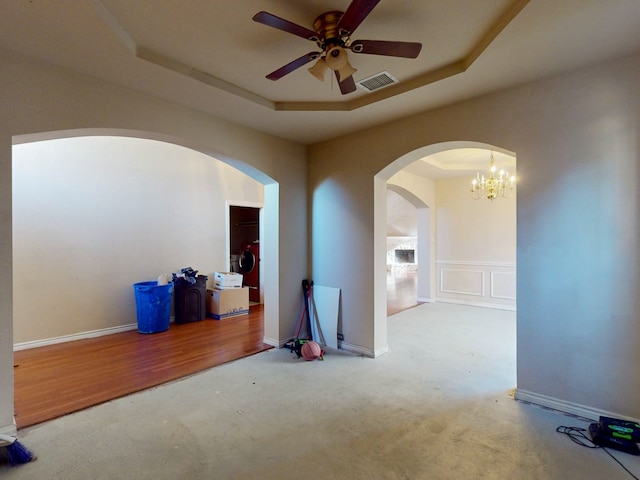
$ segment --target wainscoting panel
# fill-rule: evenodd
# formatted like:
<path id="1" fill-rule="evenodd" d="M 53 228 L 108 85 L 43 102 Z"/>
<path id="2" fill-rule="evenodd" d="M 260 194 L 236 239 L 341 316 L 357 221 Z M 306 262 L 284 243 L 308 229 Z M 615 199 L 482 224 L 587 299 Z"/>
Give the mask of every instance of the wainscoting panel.
<path id="1" fill-rule="evenodd" d="M 443 268 L 440 270 L 441 288 L 442 293 L 477 296 L 484 297 L 484 272 L 481 270 L 463 270 Z"/>
<path id="2" fill-rule="evenodd" d="M 516 264 L 492 262 L 453 261 L 436 261 L 438 272 L 438 301 L 509 310 L 516 310 Z"/>
<path id="3" fill-rule="evenodd" d="M 516 300 L 516 278 L 515 273 L 501 272 L 491 272 L 491 296 L 492 298 L 509 300 L 514 301 Z"/>

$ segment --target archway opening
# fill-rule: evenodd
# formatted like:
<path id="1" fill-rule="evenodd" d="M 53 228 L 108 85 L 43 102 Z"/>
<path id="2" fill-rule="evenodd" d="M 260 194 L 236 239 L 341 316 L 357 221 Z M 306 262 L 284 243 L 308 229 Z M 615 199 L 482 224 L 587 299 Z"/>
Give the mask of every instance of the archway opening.
<path id="1" fill-rule="evenodd" d="M 392 184 L 394 189 L 403 189 L 418 198 L 416 204 L 429 205 L 430 217 L 426 222 L 429 227 L 429 253 L 428 295 L 424 298 L 434 301 L 471 305 L 515 311 L 516 269 L 516 197 L 491 202 L 485 199 L 474 201 L 470 193 L 471 180 L 478 170 L 484 172 L 489 168 L 489 152 L 511 157 L 515 163 L 515 154 L 502 148 L 476 142 L 447 142 L 420 148 L 401 157 L 382 170 L 374 179 L 375 199 L 374 217 L 376 224 L 374 243 L 375 298 L 383 297 L 386 286 L 387 262 L 387 241 L 380 226 L 386 225 L 387 215 L 383 194 Z M 455 152 L 461 149 L 477 149 L 483 153 L 483 162 L 462 169 L 457 165 L 455 173 L 432 177 L 422 174 L 413 164 L 427 157 L 444 152 Z M 386 307 L 382 302 L 375 302 L 376 351 L 388 350 Z"/>
<path id="2" fill-rule="evenodd" d="M 431 283 L 430 274 L 431 270 L 430 209 L 424 201 L 405 188 L 393 182 L 393 178 L 388 182 L 387 195 L 387 314 L 390 315 L 419 304 L 431 301 L 430 287 Z"/>
<path id="3" fill-rule="evenodd" d="M 262 207 L 266 225 L 262 234 L 263 256 L 268 257 L 278 250 L 278 184 L 254 168 L 240 162 L 220 158 L 207 148 L 195 148 L 176 139 L 140 132 L 82 130 L 15 137 L 13 152 L 13 244 L 14 342 L 17 350 L 88 338 L 135 329 L 135 302 L 132 283 L 155 279 L 158 274 L 174 272 L 181 267 L 193 266 L 212 281 L 214 271 L 230 270 L 225 219 L 228 202 L 249 201 Z M 276 287 L 264 291 L 264 343 L 278 345 L 278 318 L 277 261 L 267 261 L 263 277 Z"/>

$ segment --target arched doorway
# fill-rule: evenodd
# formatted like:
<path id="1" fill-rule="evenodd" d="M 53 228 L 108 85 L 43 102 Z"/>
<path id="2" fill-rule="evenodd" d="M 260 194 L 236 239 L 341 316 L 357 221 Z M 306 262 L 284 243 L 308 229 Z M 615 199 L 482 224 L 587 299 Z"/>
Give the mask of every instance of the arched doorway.
<path id="1" fill-rule="evenodd" d="M 399 304 L 398 308 L 414 306 L 420 303 L 430 302 L 432 297 L 431 290 L 432 281 L 431 276 L 433 259 L 431 244 L 431 210 L 424 200 L 397 183 L 396 184 L 393 177 L 388 183 L 388 190 L 400 196 L 409 205 L 413 207 L 415 214 L 415 226 L 412 225 L 410 233 L 416 233 L 406 247 L 415 267 L 415 298 L 410 302 Z M 394 277 L 395 271 L 399 265 L 393 263 L 397 256 L 397 251 L 391 252 L 394 247 L 390 245 L 387 257 L 387 273 Z M 407 272 L 411 280 L 414 280 L 412 272 Z M 395 311 L 388 307 L 388 312 Z M 399 178 L 394 179 L 401 183 Z"/>
<path id="2" fill-rule="evenodd" d="M 13 253 L 14 332 L 18 349 L 64 342 L 121 332 L 135 328 L 131 283 L 153 279 L 160 272 L 175 272 L 175 266 L 207 266 L 199 272 L 213 280 L 213 271 L 227 268 L 228 256 L 224 256 L 226 235 L 225 220 L 228 200 L 249 199 L 277 207 L 277 203 L 267 197 L 268 187 L 216 158 L 171 142 L 118 133 L 93 131 L 86 135 L 47 135 L 43 141 L 34 136 L 15 139 L 13 151 L 13 234 L 15 239 Z M 264 328 L 253 329 L 254 337 L 267 339 L 267 328 L 278 329 L 277 316 L 259 316 Z M 20 342 L 20 336 L 35 335 L 35 340 Z M 38 282 L 33 272 L 46 281 Z M 266 303 L 278 301 L 272 297 Z M 273 242 L 264 242 L 273 248 Z"/>
<path id="3" fill-rule="evenodd" d="M 386 203 L 382 203 L 383 195 L 393 177 L 400 174 L 408 166 L 424 157 L 453 149 L 475 148 L 515 155 L 507 150 L 483 143 L 459 141 L 461 142 L 446 142 L 419 148 L 402 156 L 379 172 L 374 178 L 374 220 L 377 225 L 384 225 L 386 221 Z M 493 299 L 498 299 L 501 295 L 493 293 L 493 285 L 485 288 L 485 279 L 491 277 L 491 281 L 497 280 L 510 283 L 505 289 L 510 293 L 503 295 L 505 304 L 512 302 L 515 311 L 515 220 L 514 218 L 513 265 L 501 265 L 497 262 L 485 262 L 485 272 L 478 273 L 478 278 L 481 278 L 482 289 Z M 384 288 L 386 288 L 386 238 L 383 237 L 381 228 L 375 228 L 374 244 L 374 283 L 375 297 L 384 296 Z M 376 335 L 376 351 L 383 351 L 388 348 L 387 337 L 386 310 L 380 302 L 376 302 L 374 317 Z M 434 280 L 431 284 L 431 299 L 456 303 L 456 298 L 442 298 L 442 282 L 443 268 L 440 262 L 436 263 L 434 255 L 430 263 L 431 269 L 430 278 Z M 405 183 L 400 185 L 412 194 L 423 198 L 423 203 L 435 206 L 435 185 L 432 193 L 418 186 L 413 179 L 405 179 Z M 437 215 L 430 215 L 431 238 L 437 239 L 438 233 L 434 217 Z M 470 269 L 465 267 L 464 262 L 454 262 L 458 268 L 455 273 L 462 272 Z M 480 305 L 501 308 L 500 303 L 503 299 L 499 299 L 495 305 Z M 505 272 L 493 272 L 503 266 L 507 267 Z M 438 248 L 437 241 L 432 245 L 432 251 Z M 469 182 L 474 172 L 469 172 Z M 476 264 L 481 262 L 466 262 Z M 508 304 L 504 309 L 509 309 Z M 425 201 L 426 196 L 430 199 Z"/>
<path id="4" fill-rule="evenodd" d="M 76 138 L 83 139 L 94 137 L 98 139 L 115 138 L 161 143 L 176 149 L 183 149 L 198 155 L 205 155 L 221 165 L 227 164 L 262 185 L 264 192 L 264 213 L 265 223 L 271 221 L 273 225 L 277 225 L 278 211 L 278 184 L 271 178 L 251 166 L 218 154 L 213 149 L 191 145 L 183 140 L 154 133 L 113 129 L 85 129 L 81 130 L 64 131 L 17 136 L 13 138 L 14 147 L 35 142 L 60 140 Z M 278 263 L 267 261 L 264 276 L 267 287 L 265 287 L 265 343 L 277 346 L 279 337 L 277 290 Z M 262 242 L 264 256 L 273 255 L 277 259 L 278 243 L 277 227 L 265 230 Z M 184 235 L 186 232 L 179 232 L 181 225 L 170 226 L 164 230 L 156 225 L 155 235 L 161 236 Z M 110 268 L 106 261 L 101 265 L 88 261 L 81 267 L 100 275 L 101 268 Z M 181 190 L 188 189 L 189 185 L 176 183 L 174 193 L 179 194 Z M 144 252 L 145 242 L 151 237 L 146 237 L 140 241 L 139 249 Z M 145 172 L 138 169 L 136 173 L 143 183 Z M 226 265 L 226 258 L 224 263 L 216 264 L 215 269 L 224 269 Z M 109 206 L 109 198 L 105 198 L 102 203 L 105 209 Z M 135 189 L 135 181 L 122 188 Z M 221 222 L 222 239 L 224 239 L 224 218 Z M 131 209 L 140 207 L 132 199 Z M 48 334 L 44 332 L 44 337 L 61 336 L 58 334 Z M 176 209 L 189 209 L 184 203 Z M 94 285 L 100 287 L 100 283 L 96 277 Z M 169 202 L 166 207 L 170 209 L 174 206 Z M 94 215 L 100 215 L 101 211 L 95 211 Z M 117 196 L 119 192 L 115 191 L 110 193 Z M 141 203 L 149 198 L 136 202 Z M 62 182 L 58 182 L 63 190 Z M 83 326 L 75 326 L 81 330 Z M 197 231 L 191 233 L 197 236 Z M 103 278 L 110 278 L 108 274 Z M 198 172 L 193 172 L 196 177 Z M 104 326 L 109 328 L 114 326 Z"/>

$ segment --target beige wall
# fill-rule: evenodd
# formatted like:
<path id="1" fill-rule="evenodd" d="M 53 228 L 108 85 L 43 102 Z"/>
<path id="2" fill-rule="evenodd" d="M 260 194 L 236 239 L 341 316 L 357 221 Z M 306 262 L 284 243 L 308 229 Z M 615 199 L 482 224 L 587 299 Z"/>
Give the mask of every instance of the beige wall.
<path id="1" fill-rule="evenodd" d="M 470 178 L 455 178 L 451 179 L 438 180 L 436 184 L 437 196 L 437 261 L 469 261 L 515 263 L 516 257 L 516 204 L 517 196 L 515 190 L 512 198 L 501 198 L 491 201 L 485 199 L 474 200 L 469 192 Z"/>
<path id="2" fill-rule="evenodd" d="M 17 136 L 50 132 L 52 138 L 99 134 L 131 136 L 161 140 L 195 149 L 232 165 L 264 184 L 265 224 L 274 225 L 273 232 L 264 239 L 265 256 L 268 260 L 265 270 L 271 272 L 271 277 L 265 279 L 265 340 L 276 343 L 287 339 L 297 315 L 300 279 L 307 278 L 307 240 L 304 234 L 307 225 L 306 154 L 305 147 L 233 124 L 104 82 L 2 51 L 0 55 L 0 100 L 3 106 L 0 114 L 0 265 L 0 352 L 0 432 L 13 432 L 13 300 L 11 190 L 12 141 Z M 303 259 L 299 262 L 290 262 L 291 258 Z"/>
<path id="3" fill-rule="evenodd" d="M 636 95 L 640 79 L 640 54 L 553 78 L 463 102 L 310 147 L 309 193 L 312 204 L 312 272 L 315 282 L 343 289 L 342 322 L 345 340 L 374 355 L 389 348 L 386 335 L 385 298 L 385 202 L 388 177 L 413 160 L 412 153 L 431 148 L 436 150 L 453 141 L 483 142 L 518 154 L 517 249 L 518 392 L 535 400 L 587 412 L 592 409 L 640 418 L 640 380 L 635 367 L 640 361 L 636 340 L 640 334 L 639 266 L 640 220 L 638 215 L 640 170 L 640 96 Z M 335 150 L 350 162 L 336 160 Z"/>
<path id="4" fill-rule="evenodd" d="M 417 300 L 421 302 L 431 302 L 436 300 L 437 283 L 435 263 L 436 257 L 436 240 L 435 236 L 436 228 L 436 181 L 404 171 L 398 171 L 387 181 L 387 188 L 395 191 L 411 202 L 415 209 L 417 225 L 417 253 L 420 263 L 417 278 Z"/>
<path id="5" fill-rule="evenodd" d="M 181 268 L 191 267 L 208 276 L 211 285 L 214 272 L 228 270 L 227 245 L 227 201 L 241 201 L 263 206 L 263 186 L 243 173 L 207 155 L 169 143 L 126 137 L 80 137 L 13 145 L 13 258 L 14 342 L 21 347 L 80 337 L 84 333 L 107 329 L 111 331 L 137 323 L 132 284 L 155 279 L 161 273 L 179 272 Z"/>
<path id="6" fill-rule="evenodd" d="M 342 288 L 341 320 L 346 341 L 365 353 L 374 355 L 387 349 L 385 306 L 386 192 L 388 178 L 411 160 L 411 154 L 454 140 L 482 142 L 518 153 L 517 255 L 518 267 L 518 389 L 522 394 L 567 408 L 590 408 L 640 419 L 640 379 L 635 371 L 640 359 L 636 340 L 640 334 L 638 289 L 640 285 L 640 219 L 638 215 L 640 166 L 640 98 L 636 93 L 640 80 L 639 55 L 428 112 L 310 147 L 308 171 L 303 147 L 76 74 L 2 53 L 0 141 L 0 266 L 4 274 L 0 286 L 0 430 L 10 431 L 13 409 L 12 340 L 11 146 L 14 135 L 84 128 L 138 130 L 143 136 L 168 138 L 239 166 L 256 178 L 265 172 L 265 208 L 274 207 L 267 221 L 288 220 L 278 223 L 278 245 L 272 257 L 283 272 L 265 290 L 265 301 L 272 293 L 278 304 L 266 310 L 266 328 L 278 339 L 280 330 L 289 330 L 299 303 L 299 281 L 310 273 L 290 258 L 307 258 L 307 242 L 303 235 L 309 202 L 313 278 L 316 284 Z"/>
<path id="7" fill-rule="evenodd" d="M 417 237 L 417 220 L 416 207 L 399 194 L 391 190 L 387 190 L 387 235 L 391 237 Z"/>
<path id="8" fill-rule="evenodd" d="M 493 201 L 485 199 L 474 200 L 469 192 L 470 178 L 441 179 L 436 183 L 437 197 L 436 245 L 437 299 L 441 301 L 496 308 L 515 310 L 516 306 L 516 208 L 517 194 L 515 190 L 510 198 L 499 198 Z"/>
<path id="9" fill-rule="evenodd" d="M 387 203 L 387 222 L 411 215 L 417 225 L 420 210 L 432 210 L 425 219 L 426 227 L 418 238 L 418 250 L 423 249 L 417 277 L 425 285 L 418 288 L 418 298 L 423 301 L 438 301 L 512 310 L 516 309 L 516 190 L 507 198 L 501 198 L 491 202 L 485 199 L 475 201 L 469 192 L 470 176 L 433 180 L 422 178 L 402 170 L 389 178 L 388 189 L 398 190 L 397 196 L 415 197 L 416 206 L 404 199 L 404 208 L 398 211 L 398 203 Z M 387 240 L 387 244 L 394 243 L 392 238 Z M 434 285 L 431 290 L 426 285 Z M 431 209 L 424 207 L 430 205 Z"/>

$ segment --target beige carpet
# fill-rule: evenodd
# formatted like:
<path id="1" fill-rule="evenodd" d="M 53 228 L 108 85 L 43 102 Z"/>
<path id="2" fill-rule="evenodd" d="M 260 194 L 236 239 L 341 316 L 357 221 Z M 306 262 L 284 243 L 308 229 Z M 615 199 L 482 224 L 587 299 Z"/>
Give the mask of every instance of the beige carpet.
<path id="1" fill-rule="evenodd" d="M 515 387 L 515 313 L 439 303 L 418 306 L 389 317 L 390 353 L 374 360 L 342 353 L 329 353 L 324 361 L 307 362 L 296 358 L 287 350 L 273 350 L 227 364 L 197 375 L 20 431 L 20 441 L 38 454 L 38 461 L 15 468 L 0 470 L 2 479 L 293 479 L 297 480 L 332 479 L 618 479 L 632 478 L 603 451 L 582 448 L 554 430 L 560 425 L 587 426 L 586 422 L 511 399 L 509 391 Z M 640 476 L 640 459 L 623 453 L 614 453 L 631 471 Z"/>

